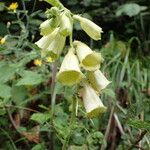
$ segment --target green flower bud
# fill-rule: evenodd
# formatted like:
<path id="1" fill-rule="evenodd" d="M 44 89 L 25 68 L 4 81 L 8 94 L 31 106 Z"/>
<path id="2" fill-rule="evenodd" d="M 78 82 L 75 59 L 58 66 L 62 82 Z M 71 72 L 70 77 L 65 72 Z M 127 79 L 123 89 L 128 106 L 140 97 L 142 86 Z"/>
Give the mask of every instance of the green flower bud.
<path id="1" fill-rule="evenodd" d="M 83 103 L 87 113 L 87 116 L 90 118 L 96 117 L 105 112 L 107 108 L 105 107 L 97 94 L 93 88 L 87 83 L 86 83 L 81 91 L 81 95 L 83 99 Z"/>
<path id="2" fill-rule="evenodd" d="M 100 40 L 101 38 L 101 33 L 103 32 L 101 27 L 100 27 L 93 22 L 88 19 L 85 18 L 78 15 L 74 15 L 73 18 L 81 22 L 80 23 L 80 24 L 82 28 L 92 39 L 96 40 Z"/>
<path id="3" fill-rule="evenodd" d="M 91 50 L 87 45 L 79 41 L 74 41 L 73 44 L 75 47 L 77 55 L 80 61 L 82 67 L 87 70 L 92 71 L 99 69 L 100 65 L 100 64 L 103 60 L 102 56 L 101 55 L 101 54 Z"/>
<path id="4" fill-rule="evenodd" d="M 77 57 L 74 53 L 73 51 L 75 50 L 72 48 L 71 48 L 65 57 L 60 68 L 60 70 L 57 75 L 57 80 L 63 84 L 64 85 L 71 86 L 80 82 L 83 77 L 83 75 L 81 71 L 80 72 L 79 63 Z"/>

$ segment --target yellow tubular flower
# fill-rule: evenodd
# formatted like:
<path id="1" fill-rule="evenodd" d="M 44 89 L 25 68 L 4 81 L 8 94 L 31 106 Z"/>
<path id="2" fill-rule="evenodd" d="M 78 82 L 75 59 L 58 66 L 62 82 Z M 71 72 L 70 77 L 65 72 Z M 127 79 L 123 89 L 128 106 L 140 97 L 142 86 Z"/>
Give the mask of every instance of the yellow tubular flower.
<path id="1" fill-rule="evenodd" d="M 42 65 L 42 61 L 38 59 L 36 59 L 35 58 L 34 63 L 36 66 L 41 66 Z"/>
<path id="2" fill-rule="evenodd" d="M 104 76 L 100 70 L 97 70 L 93 72 L 88 72 L 87 77 L 88 75 L 88 78 L 93 88 L 99 93 L 101 92 L 101 89 L 102 91 L 105 87 L 106 89 L 106 87 L 110 82 L 110 80 L 109 82 L 105 76 Z"/>
<path id="3" fill-rule="evenodd" d="M 71 86 L 78 83 L 82 80 L 83 76 L 82 72 L 80 71 L 79 64 L 77 57 L 74 53 L 73 51 L 75 50 L 72 48 L 71 48 L 65 57 L 60 68 L 60 70 L 57 75 L 57 80 L 63 84 L 64 85 Z"/>
<path id="4" fill-rule="evenodd" d="M 79 21 L 82 28 L 92 39 L 96 40 L 100 40 L 101 38 L 101 33 L 103 32 L 101 27 L 100 27 L 93 22 L 88 19 L 85 18 L 78 15 L 74 15 L 73 18 Z"/>
<path id="5" fill-rule="evenodd" d="M 83 89 L 81 91 L 81 95 L 83 99 L 83 103 L 87 113 L 87 116 L 90 118 L 96 117 L 105 112 L 107 108 L 105 107 L 97 94 L 93 88 L 87 83 L 85 83 Z"/>
<path id="6" fill-rule="evenodd" d="M 63 49 L 65 45 L 66 37 L 65 37 L 58 33 L 50 44 L 47 48 L 46 50 L 47 52 L 47 56 L 48 54 L 51 58 L 52 57 L 53 60 L 55 60 L 59 57 L 62 52 Z"/>
<path id="7" fill-rule="evenodd" d="M 101 55 L 101 54 L 91 50 L 87 45 L 79 41 L 74 41 L 73 44 L 75 47 L 77 55 L 80 61 L 82 67 L 87 70 L 92 71 L 99 69 L 100 65 L 100 64 L 103 60 L 102 56 Z"/>
<path id="8" fill-rule="evenodd" d="M 60 27 L 60 34 L 62 34 L 64 36 L 69 36 L 72 32 L 72 28 L 71 17 L 70 19 L 67 15 L 67 13 L 63 13 L 61 16 Z"/>
<path id="9" fill-rule="evenodd" d="M 12 3 L 11 3 L 8 8 L 8 10 L 16 10 L 18 7 L 18 3 L 16 2 Z"/>
<path id="10" fill-rule="evenodd" d="M 40 40 L 35 43 L 37 46 L 43 50 L 46 50 L 53 40 L 57 34 L 59 30 L 59 28 L 56 28 L 52 33 L 47 35 L 48 36 L 43 36 Z"/>

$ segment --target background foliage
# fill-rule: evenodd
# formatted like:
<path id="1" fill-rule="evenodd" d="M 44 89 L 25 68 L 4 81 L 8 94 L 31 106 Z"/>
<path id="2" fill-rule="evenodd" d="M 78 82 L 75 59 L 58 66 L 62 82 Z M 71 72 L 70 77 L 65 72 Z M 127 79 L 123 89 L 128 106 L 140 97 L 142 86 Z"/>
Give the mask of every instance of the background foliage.
<path id="1" fill-rule="evenodd" d="M 86 17 L 91 19 L 96 23 L 102 27 L 104 32 L 102 37 L 102 41 L 96 42 L 87 37 L 78 24 L 75 25 L 74 30 L 75 31 L 74 38 L 83 41 L 95 49 L 101 51 L 105 59 L 102 70 L 113 83 L 107 89 L 103 91 L 102 97 L 104 103 L 108 108 L 107 113 L 100 117 L 91 120 L 87 118 L 81 104 L 79 104 L 78 115 L 74 124 L 71 124 L 71 100 L 73 99 L 74 87 L 71 88 L 63 87 L 57 82 L 55 90 L 57 94 L 54 117 L 51 115 L 52 111 L 51 107 L 52 77 L 51 70 L 54 63 L 49 63 L 44 60 L 41 66 L 35 65 L 34 60 L 40 59 L 40 51 L 33 43 L 40 38 L 39 31 L 39 26 L 42 21 L 46 19 L 44 11 L 51 6 L 45 2 L 41 2 L 34 0 L 22 0 L 18 1 L 19 6 L 15 12 L 7 9 L 11 2 L 7 0 L 0 2 L 0 34 L 1 38 L 5 37 L 6 42 L 0 45 L 0 138 L 0 149 L 13 150 L 27 149 L 38 150 L 44 150 L 49 149 L 58 150 L 62 148 L 62 145 L 67 144 L 69 150 L 92 150 L 105 149 L 114 150 L 141 149 L 150 150 L 150 115 L 150 60 L 150 30 L 149 26 L 150 18 L 150 2 L 147 0 L 120 0 L 116 1 L 98 0 L 73 0 L 69 1 L 65 0 L 61 1 L 66 7 L 75 13 L 79 13 Z"/>

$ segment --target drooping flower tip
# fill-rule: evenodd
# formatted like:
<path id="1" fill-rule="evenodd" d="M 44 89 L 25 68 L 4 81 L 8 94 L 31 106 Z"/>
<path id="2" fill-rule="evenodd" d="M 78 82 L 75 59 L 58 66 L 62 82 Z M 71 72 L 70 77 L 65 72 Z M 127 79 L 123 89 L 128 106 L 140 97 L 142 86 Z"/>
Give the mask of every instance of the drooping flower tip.
<path id="1" fill-rule="evenodd" d="M 96 40 L 100 40 L 101 38 L 101 33 L 103 33 L 102 28 L 100 27 L 90 20 L 85 18 L 78 15 L 74 15 L 73 17 L 75 17 L 73 18 L 79 21 L 82 28 L 92 39 Z"/>
<path id="2" fill-rule="evenodd" d="M 57 75 L 57 80 L 62 83 L 62 84 L 67 86 L 71 86 L 78 83 L 82 80 L 83 76 L 82 72 L 80 71 L 79 64 L 77 57 L 73 52 L 71 49 L 70 49 L 66 56 L 65 57 L 60 68 L 60 70 Z"/>

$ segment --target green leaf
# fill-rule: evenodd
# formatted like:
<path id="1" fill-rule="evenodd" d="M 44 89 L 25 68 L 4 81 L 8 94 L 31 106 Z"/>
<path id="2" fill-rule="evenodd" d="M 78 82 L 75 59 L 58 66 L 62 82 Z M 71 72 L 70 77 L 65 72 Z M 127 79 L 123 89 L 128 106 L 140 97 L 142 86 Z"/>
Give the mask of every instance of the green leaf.
<path id="1" fill-rule="evenodd" d="M 33 120 L 41 124 L 45 123 L 49 118 L 50 120 L 50 114 L 46 113 L 35 113 L 31 116 L 31 120 Z"/>
<path id="2" fill-rule="evenodd" d="M 3 64 L 5 65 L 0 66 L 0 83 L 4 83 L 11 79 L 13 76 L 15 72 L 15 67 L 13 67 L 7 64 Z"/>
<path id="3" fill-rule="evenodd" d="M 11 89 L 8 85 L 4 84 L 0 84 L 0 97 L 6 99 L 10 98 L 11 96 Z"/>
<path id="4" fill-rule="evenodd" d="M 31 149 L 32 150 L 41 150 L 45 149 L 43 144 L 38 144 Z"/>
<path id="5" fill-rule="evenodd" d="M 2 37 L 6 35 L 8 32 L 7 33 L 7 28 L 5 24 L 1 22 L 0 23 L 0 36 L 2 36 Z"/>
<path id="6" fill-rule="evenodd" d="M 142 7 L 139 5 L 135 3 L 128 3 L 130 4 L 126 4 L 122 5 L 118 8 L 116 12 L 116 16 L 129 15 L 127 16 L 132 17 L 138 15 L 143 9 L 143 7 Z M 144 10 L 146 9 L 144 6 Z"/>
<path id="7" fill-rule="evenodd" d="M 138 129 L 148 130 L 146 131 L 150 132 L 150 123 L 148 122 L 143 121 L 136 119 L 129 119 L 127 123 L 128 123 L 128 125 Z"/>
<path id="8" fill-rule="evenodd" d="M 22 75 L 22 79 L 20 79 L 16 85 L 18 86 L 23 85 L 35 85 L 40 84 L 43 80 L 42 76 L 39 74 L 35 72 L 31 71 L 24 71 Z"/>
<path id="9" fill-rule="evenodd" d="M 5 8 L 5 4 L 2 2 L 0 2 L 0 11 L 3 11 Z"/>
<path id="10" fill-rule="evenodd" d="M 69 150 L 88 150 L 88 149 L 87 145 L 79 146 L 78 146 L 73 145 L 69 147 Z"/>
<path id="11" fill-rule="evenodd" d="M 12 93 L 12 98 L 13 102 L 15 102 L 18 106 L 20 103 L 20 102 L 24 101 L 27 96 L 27 91 L 25 87 L 23 86 L 21 86 L 17 87 L 19 86 L 13 86 L 12 88 L 11 95 Z"/>

